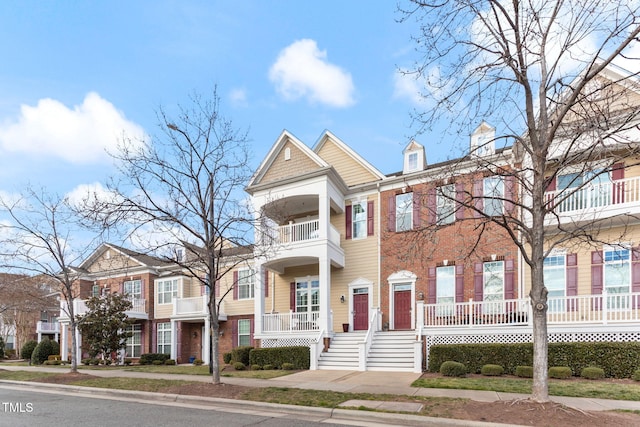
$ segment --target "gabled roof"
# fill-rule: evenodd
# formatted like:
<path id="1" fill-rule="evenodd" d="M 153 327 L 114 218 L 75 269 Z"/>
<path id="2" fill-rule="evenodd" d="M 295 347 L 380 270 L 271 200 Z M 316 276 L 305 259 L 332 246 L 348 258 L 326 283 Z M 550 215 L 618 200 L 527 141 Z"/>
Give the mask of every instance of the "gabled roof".
<path id="1" fill-rule="evenodd" d="M 478 134 L 479 133 L 483 133 L 491 131 L 495 131 L 495 127 L 491 126 L 486 121 L 482 120 L 482 121 L 477 128 L 475 128 L 471 134 L 472 135 Z"/>
<path id="2" fill-rule="evenodd" d="M 416 151 L 424 149 L 424 146 L 420 144 L 416 141 L 412 139 L 406 147 L 404 148 L 403 153 L 404 154 L 411 151 Z"/>
<path id="3" fill-rule="evenodd" d="M 85 260 L 81 263 L 79 267 L 73 267 L 74 270 L 81 272 L 86 272 L 92 264 L 108 250 L 112 250 L 125 256 L 136 262 L 142 267 L 159 267 L 169 264 L 159 258 L 144 254 L 109 243 L 104 243 L 98 248 Z"/>
<path id="4" fill-rule="evenodd" d="M 314 153 L 319 153 L 324 145 L 330 140 L 346 154 L 354 160 L 367 171 L 376 177 L 381 180 L 385 178 L 385 175 L 353 150 L 338 137 L 328 130 L 325 130 L 317 141 L 313 148 Z"/>
<path id="5" fill-rule="evenodd" d="M 279 154 L 287 143 L 290 143 L 298 149 L 320 168 L 327 168 L 330 166 L 313 151 L 291 133 L 284 129 L 273 146 L 261 163 L 247 185 L 247 189 L 260 183 L 262 179 L 277 158 Z"/>

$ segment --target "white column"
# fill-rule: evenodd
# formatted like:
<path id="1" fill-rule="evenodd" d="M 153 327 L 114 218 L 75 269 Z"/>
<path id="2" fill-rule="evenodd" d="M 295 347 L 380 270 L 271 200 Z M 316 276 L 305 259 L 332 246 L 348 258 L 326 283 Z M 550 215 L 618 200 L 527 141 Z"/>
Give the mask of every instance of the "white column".
<path id="1" fill-rule="evenodd" d="M 177 337 L 178 333 L 177 328 L 177 321 L 173 320 L 171 320 L 171 353 L 170 358 L 173 360 L 177 360 Z"/>
<path id="2" fill-rule="evenodd" d="M 255 286 L 254 293 L 254 335 L 261 335 L 263 332 L 263 326 L 262 321 L 265 310 L 265 286 L 268 286 L 264 282 L 264 271 L 265 269 L 262 265 L 261 260 L 256 259 L 255 270 L 255 278 L 254 282 Z"/>
<path id="3" fill-rule="evenodd" d="M 62 324 L 61 322 L 60 326 L 61 332 L 61 356 L 62 360 L 69 360 L 68 345 L 68 328 L 67 330 L 68 325 L 66 324 Z"/>
<path id="4" fill-rule="evenodd" d="M 330 317 L 331 303 L 330 297 L 331 293 L 331 274 L 330 263 L 326 255 L 319 259 L 319 296 L 320 316 L 319 320 L 320 328 L 325 330 L 328 333 L 333 330 L 333 326 L 330 322 L 331 316 Z"/>
<path id="5" fill-rule="evenodd" d="M 80 332 L 76 326 L 76 332 L 75 330 L 76 336 L 76 342 L 77 346 L 74 350 L 76 353 L 76 360 L 78 364 L 81 362 L 82 358 L 82 336 Z"/>
<path id="6" fill-rule="evenodd" d="M 38 332 L 38 336 L 37 341 L 39 344 L 42 340 L 42 334 L 39 330 Z"/>
<path id="7" fill-rule="evenodd" d="M 208 315 L 205 319 L 203 338 L 204 339 L 203 346 L 203 352 L 202 357 L 205 364 L 209 365 L 210 356 L 211 338 L 211 328 L 210 323 Z"/>

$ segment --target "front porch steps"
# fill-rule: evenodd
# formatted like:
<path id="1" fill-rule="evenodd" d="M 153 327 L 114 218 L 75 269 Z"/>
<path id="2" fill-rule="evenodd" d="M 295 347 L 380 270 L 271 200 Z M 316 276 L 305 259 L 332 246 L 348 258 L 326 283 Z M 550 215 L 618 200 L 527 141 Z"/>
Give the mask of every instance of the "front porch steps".
<path id="1" fill-rule="evenodd" d="M 369 353 L 367 357 L 367 370 L 378 371 L 414 372 L 414 353 L 415 331 L 391 331 L 389 332 L 375 332 Z M 333 337 L 329 350 L 321 354 L 318 363 L 318 369 L 335 370 L 359 370 L 359 343 L 364 340 L 366 332 L 352 332 L 348 333 L 337 334 Z"/>
<path id="2" fill-rule="evenodd" d="M 331 345 L 327 352 L 323 352 L 320 356 L 318 363 L 318 369 L 333 370 L 358 370 L 359 366 L 359 347 L 358 343 L 363 341 L 367 332 L 352 332 L 350 333 L 335 334 L 331 341 Z"/>

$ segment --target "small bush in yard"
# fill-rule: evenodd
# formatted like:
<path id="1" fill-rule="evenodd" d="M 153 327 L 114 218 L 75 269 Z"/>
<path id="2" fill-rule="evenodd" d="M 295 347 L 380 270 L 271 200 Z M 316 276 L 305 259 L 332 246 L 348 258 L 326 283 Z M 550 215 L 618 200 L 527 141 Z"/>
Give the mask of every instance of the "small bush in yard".
<path id="1" fill-rule="evenodd" d="M 223 358 L 224 363 L 226 364 L 230 364 L 231 362 L 232 357 L 232 353 L 228 352 L 230 353 L 224 353 Z"/>
<path id="2" fill-rule="evenodd" d="M 295 365 L 292 363 L 283 363 L 282 365 L 282 369 L 285 370 L 293 370 L 295 369 Z"/>
<path id="3" fill-rule="evenodd" d="M 640 381 L 640 369 L 638 369 L 634 371 L 631 378 L 635 381 Z"/>
<path id="4" fill-rule="evenodd" d="M 274 368 L 274 366 L 270 364 L 267 364 L 263 366 L 263 370 L 273 370 Z"/>
<path id="5" fill-rule="evenodd" d="M 263 367 L 261 365 L 253 364 L 255 365 L 251 365 L 251 370 L 263 370 Z"/>
<path id="6" fill-rule="evenodd" d="M 196 366 L 200 366 L 204 364 L 203 360 L 201 359 L 195 359 L 193 363 Z"/>
<path id="7" fill-rule="evenodd" d="M 48 338 L 44 338 L 41 342 L 37 344 L 32 353 L 31 358 L 31 363 L 35 365 L 39 365 L 44 363 L 50 355 L 57 355 L 60 351 L 58 343 L 54 341 L 49 340 Z"/>
<path id="8" fill-rule="evenodd" d="M 572 372 L 570 368 L 566 366 L 557 366 L 549 368 L 549 376 L 550 378 L 561 379 L 567 379 L 571 377 L 572 376 Z"/>
<path id="9" fill-rule="evenodd" d="M 583 368 L 580 375 L 582 378 L 594 380 L 602 379 L 605 377 L 605 373 L 603 369 L 596 367 L 585 367 L 587 368 Z"/>
<path id="10" fill-rule="evenodd" d="M 34 340 L 28 340 L 22 347 L 20 353 L 21 358 L 28 360 L 30 360 L 33 352 L 38 343 Z"/>
<path id="11" fill-rule="evenodd" d="M 444 361 L 441 366 L 439 370 L 440 374 L 444 376 L 461 377 L 466 376 L 467 371 L 465 365 L 459 362 L 451 361 Z"/>
<path id="12" fill-rule="evenodd" d="M 235 362 L 233 365 L 234 369 L 238 371 L 245 370 L 245 366 L 246 367 L 242 362 Z"/>
<path id="13" fill-rule="evenodd" d="M 172 359 L 169 359 L 164 362 L 165 365 L 176 365 L 176 361 Z"/>
<path id="14" fill-rule="evenodd" d="M 533 367 L 529 366 L 517 366 L 515 371 L 515 375 L 522 378 L 533 378 Z"/>
<path id="15" fill-rule="evenodd" d="M 481 367 L 481 374 L 487 376 L 499 376 L 503 374 L 504 373 L 504 369 L 502 366 L 493 364 L 488 364 Z"/>
<path id="16" fill-rule="evenodd" d="M 124 361 L 124 365 L 129 366 L 131 365 L 133 361 L 132 358 L 125 358 Z"/>
<path id="17" fill-rule="evenodd" d="M 164 363 L 163 361 L 159 360 L 154 360 L 150 363 L 153 365 L 163 365 Z"/>

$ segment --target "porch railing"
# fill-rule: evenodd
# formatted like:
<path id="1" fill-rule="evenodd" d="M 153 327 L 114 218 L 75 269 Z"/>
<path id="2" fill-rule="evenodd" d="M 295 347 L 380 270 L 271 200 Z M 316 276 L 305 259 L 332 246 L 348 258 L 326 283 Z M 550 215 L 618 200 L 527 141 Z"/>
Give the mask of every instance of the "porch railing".
<path id="1" fill-rule="evenodd" d="M 201 295 L 203 296 L 184 298 L 177 298 L 173 299 L 173 315 L 199 314 L 203 314 L 203 315 L 208 313 L 208 307 L 207 303 L 208 297 L 207 295 Z"/>
<path id="2" fill-rule="evenodd" d="M 472 301 L 449 304 L 423 304 L 423 317 L 419 316 L 419 320 L 424 318 L 424 328 L 443 327 L 466 327 L 470 328 L 481 326 L 519 326 L 532 324 L 532 313 L 529 298 L 494 301 Z M 559 297 L 548 297 L 548 306 L 547 319 L 549 324 L 599 324 L 633 322 L 640 322 L 640 293 L 608 293 L 605 289 L 602 294 Z"/>
<path id="3" fill-rule="evenodd" d="M 292 223 L 285 225 L 279 227 L 279 243 L 284 244 L 313 240 L 319 238 L 319 220 L 311 220 L 313 221 L 308 221 L 296 223 Z"/>
<path id="4" fill-rule="evenodd" d="M 290 311 L 289 313 L 283 313 L 263 314 L 263 332 L 297 332 L 316 331 L 320 330 L 318 321 L 320 313 L 318 312 L 298 312 L 298 313 Z"/>
<path id="5" fill-rule="evenodd" d="M 130 316 L 134 316 L 140 314 L 146 314 L 146 299 L 138 298 L 131 298 L 132 307 L 125 312 Z M 74 315 L 78 316 L 82 316 L 86 314 L 89 310 L 86 304 L 86 300 L 82 299 L 74 299 L 73 301 Z M 69 311 L 67 302 L 61 299 L 60 304 L 60 318 L 67 320 L 69 319 Z"/>
<path id="6" fill-rule="evenodd" d="M 37 328 L 36 332 L 43 333 L 59 333 L 60 331 L 60 326 L 58 322 L 48 322 L 38 321 L 37 324 Z"/>
<path id="7" fill-rule="evenodd" d="M 555 212 L 560 213 L 573 212 L 597 208 L 601 208 L 614 205 L 640 202 L 640 177 L 633 177 L 602 183 L 585 185 L 584 187 L 574 190 L 570 189 L 545 192 L 545 200 L 555 206 Z"/>

